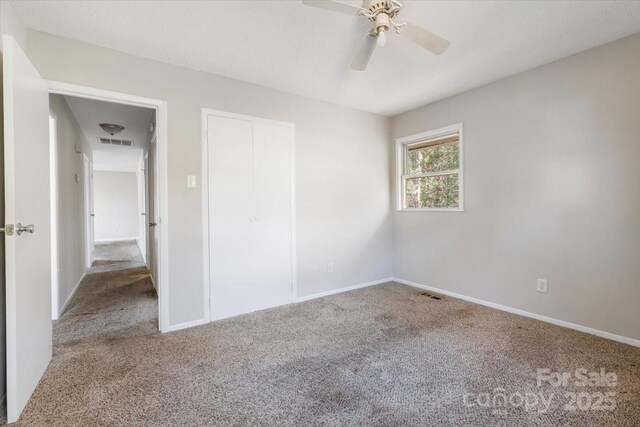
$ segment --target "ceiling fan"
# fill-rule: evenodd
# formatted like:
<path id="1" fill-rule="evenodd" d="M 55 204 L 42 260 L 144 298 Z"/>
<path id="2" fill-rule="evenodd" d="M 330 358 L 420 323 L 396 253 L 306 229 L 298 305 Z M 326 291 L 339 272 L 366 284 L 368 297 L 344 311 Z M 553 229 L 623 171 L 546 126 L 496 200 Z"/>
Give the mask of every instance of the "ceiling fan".
<path id="1" fill-rule="evenodd" d="M 385 46 L 387 37 L 385 33 L 392 28 L 401 36 L 413 42 L 438 56 L 448 49 L 450 42 L 414 24 L 403 22 L 395 22 L 394 19 L 404 6 L 399 0 L 364 0 L 362 7 L 358 7 L 332 0 L 301 0 L 305 5 L 356 16 L 363 16 L 373 23 L 373 27 L 367 34 L 365 41 L 358 49 L 351 62 L 351 69 L 364 72 L 376 46 Z"/>

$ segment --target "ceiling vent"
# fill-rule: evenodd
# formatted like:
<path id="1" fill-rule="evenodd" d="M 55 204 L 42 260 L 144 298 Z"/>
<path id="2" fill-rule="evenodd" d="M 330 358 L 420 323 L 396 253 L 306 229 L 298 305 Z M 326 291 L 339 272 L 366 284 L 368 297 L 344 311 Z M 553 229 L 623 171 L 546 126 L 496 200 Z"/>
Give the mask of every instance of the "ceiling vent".
<path id="1" fill-rule="evenodd" d="M 106 145 L 111 145 L 128 147 L 132 147 L 133 145 L 133 141 L 129 140 L 112 139 L 99 137 L 99 139 L 98 137 L 100 143 Z"/>

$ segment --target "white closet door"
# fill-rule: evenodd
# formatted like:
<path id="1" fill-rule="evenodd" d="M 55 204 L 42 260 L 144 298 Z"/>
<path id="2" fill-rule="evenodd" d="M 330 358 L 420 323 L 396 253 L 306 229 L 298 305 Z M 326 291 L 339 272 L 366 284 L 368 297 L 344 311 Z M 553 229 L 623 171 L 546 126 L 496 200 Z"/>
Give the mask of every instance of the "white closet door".
<path id="1" fill-rule="evenodd" d="M 256 212 L 254 243 L 255 254 L 258 260 L 265 260 L 256 264 L 259 270 L 262 286 L 270 292 L 265 298 L 272 300 L 273 305 L 288 303 L 292 290 L 292 146 L 291 129 L 288 127 L 258 122 L 253 124 L 254 176 Z"/>
<path id="2" fill-rule="evenodd" d="M 209 241 L 212 320 L 219 319 L 291 302 L 292 298 L 292 224 L 291 207 L 292 195 L 291 130 L 285 126 L 257 123 L 250 120 L 213 116 L 208 117 L 209 225 Z"/>

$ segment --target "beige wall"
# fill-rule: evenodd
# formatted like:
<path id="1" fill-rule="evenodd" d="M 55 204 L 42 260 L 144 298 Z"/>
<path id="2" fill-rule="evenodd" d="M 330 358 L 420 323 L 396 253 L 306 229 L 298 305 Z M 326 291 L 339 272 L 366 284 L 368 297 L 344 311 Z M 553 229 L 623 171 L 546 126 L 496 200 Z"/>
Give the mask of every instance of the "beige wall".
<path id="1" fill-rule="evenodd" d="M 298 289 L 301 296 L 385 278 L 392 275 L 392 232 L 389 176 L 390 172 L 389 123 L 388 118 L 301 97 L 243 82 L 166 64 L 34 31 L 28 31 L 29 56 L 42 75 L 48 79 L 164 100 L 168 101 L 169 261 L 170 325 L 202 319 L 203 315 L 203 239 L 206 234 L 202 227 L 202 200 L 200 188 L 186 188 L 186 175 L 193 174 L 201 178 L 201 111 L 203 107 L 294 123 L 296 127 L 296 169 Z M 336 272 L 327 275 L 327 262 L 334 262 Z"/>
<path id="2" fill-rule="evenodd" d="M 84 192 L 83 155 L 76 152 L 76 143 L 82 151 L 87 152 L 88 144 L 76 120 L 63 97 L 59 95 L 50 95 L 50 113 L 56 119 L 57 152 L 57 202 L 58 276 L 58 313 L 62 309 L 86 271 L 85 262 L 86 258 L 85 249 Z M 76 183 L 76 173 L 79 179 Z"/>
<path id="3" fill-rule="evenodd" d="M 0 34 L 6 34 L 10 35 L 15 39 L 22 49 L 26 51 L 27 47 L 27 31 L 24 25 L 16 13 L 12 5 L 8 1 L 0 1 Z M 0 46 L 0 52 L 2 49 Z"/>
<path id="4" fill-rule="evenodd" d="M 95 224 L 95 242 L 102 242 L 124 240 L 137 240 L 139 233 L 139 220 L 140 214 L 138 210 L 138 180 L 136 172 L 93 171 L 94 218 Z"/>
<path id="5" fill-rule="evenodd" d="M 632 36 L 400 115 L 392 119 L 392 135 L 396 138 L 461 122 L 464 126 L 465 168 L 465 212 L 398 212 L 394 214 L 395 276 L 404 279 L 640 340 L 640 33 Z M 549 279 L 549 294 L 536 293 L 536 277 Z"/>

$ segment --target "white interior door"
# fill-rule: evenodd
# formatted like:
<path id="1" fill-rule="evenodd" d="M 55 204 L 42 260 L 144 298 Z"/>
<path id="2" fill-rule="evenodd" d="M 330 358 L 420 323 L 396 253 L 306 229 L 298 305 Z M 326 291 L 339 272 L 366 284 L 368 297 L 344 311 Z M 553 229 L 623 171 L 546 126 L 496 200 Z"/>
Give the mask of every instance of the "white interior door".
<path id="1" fill-rule="evenodd" d="M 85 241 L 86 268 L 90 268 L 92 266 L 94 259 L 94 225 L 93 202 L 92 192 L 93 188 L 92 179 L 92 163 L 84 153 L 83 158 L 84 195 L 85 213 Z"/>
<path id="2" fill-rule="evenodd" d="M 253 127 L 253 165 L 255 210 L 253 242 L 254 258 L 257 276 L 256 284 L 266 293 L 264 301 L 273 301 L 273 305 L 292 302 L 292 246 L 292 147 L 291 128 L 270 123 L 254 122 Z"/>
<path id="3" fill-rule="evenodd" d="M 209 224 L 211 316 L 212 320 L 219 319 L 292 302 L 293 297 L 292 168 L 292 130 L 289 126 L 257 121 L 247 118 L 235 118 L 210 115 L 207 122 L 208 128 Z"/>
<path id="4" fill-rule="evenodd" d="M 142 156 L 139 162 L 137 177 L 138 216 L 138 245 L 145 264 L 147 264 L 147 231 L 148 227 L 147 218 L 146 189 L 146 156 Z"/>
<path id="5" fill-rule="evenodd" d="M 148 179 L 148 210 L 149 242 L 148 240 L 149 266 L 150 274 L 157 289 L 158 279 L 159 245 L 159 202 L 158 193 L 159 189 L 157 176 L 158 166 L 157 141 L 154 135 L 148 149 L 148 160 L 147 165 L 149 172 L 147 175 Z"/>
<path id="6" fill-rule="evenodd" d="M 17 420 L 48 365 L 52 355 L 50 210 L 49 179 L 49 120 L 48 87 L 13 38 L 5 35 L 2 40 L 3 48 L 5 189 L 5 220 L 7 227 L 14 225 L 13 233 L 5 232 L 6 261 L 7 353 L 7 399 L 8 421 L 13 422 Z M 18 233 L 18 223 L 25 226 L 33 225 L 32 233 L 28 231 Z"/>

